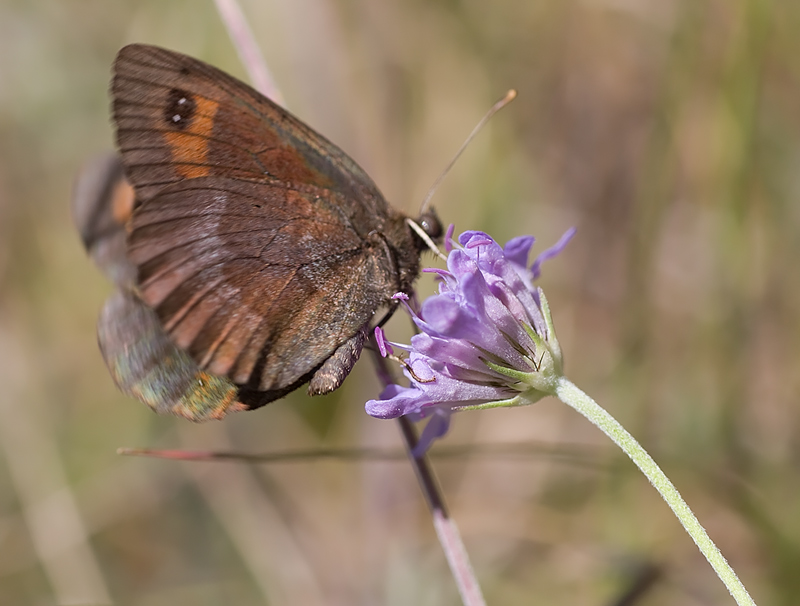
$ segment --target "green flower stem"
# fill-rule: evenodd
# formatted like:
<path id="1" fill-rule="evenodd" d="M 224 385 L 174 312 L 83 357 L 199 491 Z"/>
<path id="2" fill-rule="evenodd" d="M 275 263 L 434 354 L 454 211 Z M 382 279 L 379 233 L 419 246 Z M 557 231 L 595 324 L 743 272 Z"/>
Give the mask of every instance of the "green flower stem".
<path id="1" fill-rule="evenodd" d="M 739 606 L 750 605 L 755 606 L 755 603 L 735 573 L 692 512 L 675 487 L 652 458 L 627 430 L 591 398 L 563 376 L 556 381 L 555 394 L 559 399 L 579 412 L 611 438 L 634 462 L 658 491 L 667 503 L 729 591 Z"/>

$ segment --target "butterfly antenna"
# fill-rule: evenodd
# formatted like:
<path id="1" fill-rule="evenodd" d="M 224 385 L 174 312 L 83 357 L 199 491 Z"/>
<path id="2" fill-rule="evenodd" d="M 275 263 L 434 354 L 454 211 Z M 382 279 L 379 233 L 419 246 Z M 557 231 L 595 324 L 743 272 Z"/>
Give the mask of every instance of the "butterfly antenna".
<path id="1" fill-rule="evenodd" d="M 436 180 L 428 191 L 421 206 L 420 214 L 425 213 L 430 205 L 430 202 L 436 190 L 444 178 L 452 168 L 455 163 L 468 145 L 489 120 L 495 114 L 513 100 L 517 95 L 517 91 L 511 88 L 505 95 L 505 96 L 496 102 L 489 110 L 474 128 L 455 155 Z"/>

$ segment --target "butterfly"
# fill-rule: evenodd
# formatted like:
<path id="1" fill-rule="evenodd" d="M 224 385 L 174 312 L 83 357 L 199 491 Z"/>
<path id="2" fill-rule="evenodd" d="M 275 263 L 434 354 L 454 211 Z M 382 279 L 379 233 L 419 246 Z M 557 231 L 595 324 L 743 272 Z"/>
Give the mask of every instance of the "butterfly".
<path id="1" fill-rule="evenodd" d="M 403 214 L 390 206 L 367 174 L 339 148 L 251 87 L 202 61 L 162 48 L 135 43 L 120 49 L 114 64 L 111 97 L 119 156 L 101 161 L 78 182 L 75 199 L 75 218 L 87 249 L 119 287 L 101 312 L 97 339 L 117 387 L 157 410 L 197 420 L 220 418 L 230 411 L 258 408 L 308 383 L 310 395 L 329 393 L 339 387 L 358 359 L 378 310 L 393 311 L 392 295 L 410 291 L 420 270 L 420 254 L 427 246 Z M 443 232 L 438 217 L 430 210 L 416 222 L 435 241 Z"/>

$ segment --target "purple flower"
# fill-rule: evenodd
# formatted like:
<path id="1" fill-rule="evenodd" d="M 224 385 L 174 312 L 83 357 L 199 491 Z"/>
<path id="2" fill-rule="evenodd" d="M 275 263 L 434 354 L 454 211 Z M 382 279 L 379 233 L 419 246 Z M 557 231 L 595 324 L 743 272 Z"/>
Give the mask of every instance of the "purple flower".
<path id="1" fill-rule="evenodd" d="M 559 253 L 576 231 L 572 228 L 551 248 L 540 254 L 530 267 L 526 264 L 535 238 L 528 236 L 514 238 L 502 248 L 484 232 L 463 232 L 458 239 L 461 246 L 451 249 L 447 261 L 448 270 L 425 270 L 436 273 L 440 280 L 439 294 L 428 297 L 417 314 L 406 302 L 408 296 L 397 294 L 421 332 L 412 338 L 405 373 L 411 382 L 410 388 L 394 384 L 385 388 L 379 399 L 366 402 L 366 413 L 379 418 L 394 418 L 408 414 L 412 420 L 430 419 L 421 436 L 415 454 L 420 454 L 447 431 L 451 412 L 459 410 L 530 404 L 550 393 L 555 378 L 561 375 L 561 353 L 553 329 L 546 300 L 540 290 L 534 289 L 533 282 L 539 276 L 541 262 Z"/>

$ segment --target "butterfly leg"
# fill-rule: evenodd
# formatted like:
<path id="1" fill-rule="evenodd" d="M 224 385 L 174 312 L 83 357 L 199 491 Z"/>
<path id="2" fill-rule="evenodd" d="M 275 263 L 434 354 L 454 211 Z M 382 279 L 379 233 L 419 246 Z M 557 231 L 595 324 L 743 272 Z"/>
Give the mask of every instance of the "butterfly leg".
<path id="1" fill-rule="evenodd" d="M 309 395 L 320 395 L 328 393 L 338 388 L 352 369 L 359 358 L 368 334 L 369 324 L 365 324 L 355 335 L 341 345 L 323 364 L 314 374 L 309 384 L 308 391 Z"/>

